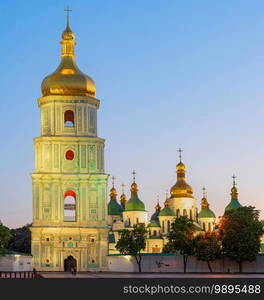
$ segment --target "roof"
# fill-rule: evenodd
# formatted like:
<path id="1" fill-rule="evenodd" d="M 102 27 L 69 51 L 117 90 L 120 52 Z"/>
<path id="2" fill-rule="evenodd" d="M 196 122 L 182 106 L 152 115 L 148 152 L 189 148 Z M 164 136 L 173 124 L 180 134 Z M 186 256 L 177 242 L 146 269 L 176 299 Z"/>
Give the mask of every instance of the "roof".
<path id="1" fill-rule="evenodd" d="M 237 199 L 232 199 L 228 205 L 226 206 L 225 210 L 226 211 L 224 212 L 229 211 L 233 209 L 238 209 L 239 207 L 243 207 L 242 206 Z"/>
<path id="2" fill-rule="evenodd" d="M 165 207 L 160 211 L 159 216 L 175 216 L 175 212 L 169 207 L 167 207 L 169 206 Z"/>
<path id="3" fill-rule="evenodd" d="M 207 207 L 208 208 L 203 208 L 199 214 L 198 213 L 198 218 L 215 218 L 215 215 L 213 211 Z"/>
<path id="4" fill-rule="evenodd" d="M 111 199 L 108 204 L 108 215 L 116 215 L 120 216 L 122 211 L 123 211 L 123 209 L 119 203 L 114 199 Z"/>
<path id="5" fill-rule="evenodd" d="M 144 203 L 140 200 L 136 194 L 132 194 L 130 199 L 128 201 L 125 206 L 125 211 L 145 211 L 145 207 Z"/>
<path id="6" fill-rule="evenodd" d="M 151 220 L 147 227 L 160 227 L 158 220 Z"/>

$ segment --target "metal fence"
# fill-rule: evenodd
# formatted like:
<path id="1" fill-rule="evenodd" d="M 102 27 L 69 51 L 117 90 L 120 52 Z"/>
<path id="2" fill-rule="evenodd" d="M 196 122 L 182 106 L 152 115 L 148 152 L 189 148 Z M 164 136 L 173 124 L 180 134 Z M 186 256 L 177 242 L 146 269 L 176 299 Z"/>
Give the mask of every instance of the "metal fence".
<path id="1" fill-rule="evenodd" d="M 27 271 L 7 272 L 6 271 L 4 272 L 0 271 L 0 278 L 35 278 L 34 273 L 31 271 Z"/>

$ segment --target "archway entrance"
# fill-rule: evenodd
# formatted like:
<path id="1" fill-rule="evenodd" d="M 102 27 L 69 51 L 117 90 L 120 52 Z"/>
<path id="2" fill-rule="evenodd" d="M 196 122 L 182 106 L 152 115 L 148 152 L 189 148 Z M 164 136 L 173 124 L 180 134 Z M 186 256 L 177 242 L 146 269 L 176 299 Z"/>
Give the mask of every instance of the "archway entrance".
<path id="1" fill-rule="evenodd" d="M 71 268 L 76 268 L 77 270 L 77 263 L 76 259 L 72 256 L 68 256 L 64 261 L 64 271 L 69 272 L 73 269 Z"/>

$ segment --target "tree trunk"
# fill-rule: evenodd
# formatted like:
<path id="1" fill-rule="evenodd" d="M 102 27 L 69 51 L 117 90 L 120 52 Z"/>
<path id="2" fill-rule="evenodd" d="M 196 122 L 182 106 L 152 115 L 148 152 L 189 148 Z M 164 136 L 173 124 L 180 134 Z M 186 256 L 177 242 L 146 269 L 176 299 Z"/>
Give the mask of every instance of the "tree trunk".
<path id="1" fill-rule="evenodd" d="M 238 263 L 239 267 L 239 273 L 242 273 L 243 267 L 243 262 L 241 261 Z"/>
<path id="2" fill-rule="evenodd" d="M 138 270 L 140 274 L 142 272 L 141 265 L 141 255 L 137 256 L 139 257 L 135 256 L 135 258 L 138 266 Z"/>
<path id="3" fill-rule="evenodd" d="M 210 262 L 211 261 L 207 261 L 208 267 L 211 273 L 213 272 L 212 269 Z"/>
<path id="4" fill-rule="evenodd" d="M 184 269 L 184 273 L 186 273 L 187 265 L 188 256 L 185 254 L 183 254 L 183 259 Z"/>

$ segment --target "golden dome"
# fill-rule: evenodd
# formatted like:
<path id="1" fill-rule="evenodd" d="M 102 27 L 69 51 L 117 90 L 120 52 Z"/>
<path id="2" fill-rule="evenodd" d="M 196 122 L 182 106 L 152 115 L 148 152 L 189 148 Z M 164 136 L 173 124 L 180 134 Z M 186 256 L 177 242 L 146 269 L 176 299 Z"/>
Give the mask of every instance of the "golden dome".
<path id="1" fill-rule="evenodd" d="M 171 198 L 175 198 L 188 197 L 193 198 L 193 191 L 191 186 L 186 183 L 185 178 L 185 166 L 180 160 L 180 163 L 176 166 L 177 180 L 176 184 L 172 187 L 170 191 L 171 195 Z"/>
<path id="2" fill-rule="evenodd" d="M 204 209 L 205 208 L 209 208 L 209 204 L 206 198 L 204 196 L 201 201 L 201 208 Z"/>
<path id="3" fill-rule="evenodd" d="M 75 39 L 75 34 L 71 31 L 68 20 L 66 28 L 62 34 L 61 49 L 62 47 L 61 62 L 58 68 L 54 72 L 43 79 L 41 87 L 43 96 L 56 95 L 86 96 L 94 97 L 96 93 L 96 89 L 95 82 L 87 75 L 81 72 L 75 63 L 74 48 L 76 44 Z"/>
<path id="4" fill-rule="evenodd" d="M 113 186 L 110 191 L 110 199 L 112 199 L 116 200 L 117 198 L 117 192 L 115 188 Z"/>
<path id="5" fill-rule="evenodd" d="M 230 194 L 232 198 L 232 199 L 236 199 L 237 201 L 238 197 L 238 192 L 236 187 L 234 185 L 231 189 L 231 194 Z"/>

